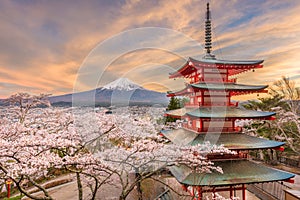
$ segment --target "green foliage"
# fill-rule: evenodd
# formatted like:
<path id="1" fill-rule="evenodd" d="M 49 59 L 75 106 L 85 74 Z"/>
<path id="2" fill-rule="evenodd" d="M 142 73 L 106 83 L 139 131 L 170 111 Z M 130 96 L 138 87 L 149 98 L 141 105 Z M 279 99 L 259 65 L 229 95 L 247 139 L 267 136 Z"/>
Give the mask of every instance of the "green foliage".
<path id="1" fill-rule="evenodd" d="M 17 196 L 8 198 L 6 197 L 2 200 L 20 200 L 25 196 L 23 195 L 19 195 Z"/>
<path id="2" fill-rule="evenodd" d="M 2 200 L 21 200 L 22 198 L 23 196 L 24 198 L 23 194 L 22 196 L 18 196 L 9 198 L 5 198 Z"/>
<path id="3" fill-rule="evenodd" d="M 180 108 L 181 108 L 181 103 L 179 99 L 175 97 L 172 96 L 170 100 L 166 110 L 174 110 Z"/>
<path id="4" fill-rule="evenodd" d="M 179 99 L 175 97 L 172 96 L 170 100 L 166 110 L 169 111 L 167 110 L 172 110 L 179 109 L 179 108 L 183 107 L 183 102 Z M 169 116 L 167 116 L 165 122 L 175 122 L 176 120 L 176 119 Z"/>
<path id="5" fill-rule="evenodd" d="M 288 109 L 288 106 L 286 102 L 284 100 L 283 102 L 283 97 L 278 95 L 275 95 L 275 96 L 263 98 L 259 98 L 259 101 L 251 100 L 250 100 L 248 104 L 242 105 L 247 109 L 254 110 L 271 111 L 272 108 L 277 107 L 281 107 L 284 109 Z"/>

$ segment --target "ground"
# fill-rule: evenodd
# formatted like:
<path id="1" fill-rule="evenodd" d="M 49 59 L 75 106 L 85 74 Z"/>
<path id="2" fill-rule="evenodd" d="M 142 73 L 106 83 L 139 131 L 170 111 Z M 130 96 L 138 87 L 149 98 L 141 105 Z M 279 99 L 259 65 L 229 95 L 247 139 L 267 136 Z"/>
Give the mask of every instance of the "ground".
<path id="1" fill-rule="evenodd" d="M 49 190 L 51 195 L 57 200 L 73 200 L 78 199 L 77 187 L 76 183 L 75 176 L 71 175 L 60 177 L 56 179 L 58 180 L 64 178 L 72 178 L 73 180 L 74 181 L 53 188 Z M 120 189 L 110 185 L 107 185 L 102 188 L 99 191 L 98 196 L 97 194 L 97 199 L 106 200 L 118 200 L 118 195 L 120 191 Z M 294 173 L 298 173 L 295 178 L 295 182 L 294 184 L 286 183 L 284 184 L 296 190 L 300 190 L 300 169 L 290 168 L 285 166 L 281 166 L 284 170 L 293 172 Z M 183 193 L 183 192 L 180 185 L 178 184 L 174 178 L 168 178 L 167 180 L 167 184 L 172 186 L 178 191 Z M 255 195 L 248 191 L 247 190 L 246 196 L 247 194 L 247 200 L 260 200 Z M 85 186 L 84 189 L 84 199 L 89 199 L 91 193 L 90 192 L 89 188 Z M 172 196 L 176 199 L 185 200 L 183 199 L 187 199 L 191 200 L 188 198 L 178 197 L 175 193 L 171 192 Z M 135 192 L 128 197 L 128 200 L 135 200 Z M 241 196 L 238 191 L 237 196 Z M 223 194 L 226 198 L 226 194 L 221 193 L 222 196 Z M 22 198 L 25 199 L 29 199 L 27 198 Z"/>

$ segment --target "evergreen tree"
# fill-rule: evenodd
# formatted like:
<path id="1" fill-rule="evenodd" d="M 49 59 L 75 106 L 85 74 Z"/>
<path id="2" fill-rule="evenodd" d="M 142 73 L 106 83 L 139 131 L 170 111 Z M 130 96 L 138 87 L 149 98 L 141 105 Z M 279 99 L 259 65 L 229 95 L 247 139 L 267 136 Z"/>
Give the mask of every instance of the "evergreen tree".
<path id="1" fill-rule="evenodd" d="M 178 109 L 181 108 L 181 103 L 180 99 L 176 98 L 177 97 L 172 96 L 170 100 L 167 108 L 166 109 L 167 111 L 172 110 Z M 169 122 L 175 122 L 176 120 L 176 119 L 169 116 L 167 116 L 166 119 L 165 123 L 166 121 L 166 123 Z"/>
<path id="2" fill-rule="evenodd" d="M 168 106 L 166 110 L 174 110 L 182 107 L 180 105 L 180 100 L 177 98 L 173 96 L 172 96 L 169 102 Z"/>

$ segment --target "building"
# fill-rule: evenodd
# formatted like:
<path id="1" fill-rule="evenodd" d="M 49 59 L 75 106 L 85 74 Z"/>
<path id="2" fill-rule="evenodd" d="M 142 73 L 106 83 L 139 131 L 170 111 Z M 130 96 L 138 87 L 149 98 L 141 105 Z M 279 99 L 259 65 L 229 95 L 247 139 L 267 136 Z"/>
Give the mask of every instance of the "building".
<path id="1" fill-rule="evenodd" d="M 207 4 L 205 27 L 205 45 L 206 53 L 202 60 L 197 60 L 189 57 L 185 64 L 174 73 L 170 74 L 170 78 L 184 78 L 187 82 L 186 86 L 182 90 L 168 93 L 168 97 L 177 96 L 185 96 L 189 97 L 189 102 L 185 104 L 185 107 L 180 109 L 167 111 L 165 115 L 184 120 L 182 129 L 163 131 L 161 133 L 173 143 L 190 145 L 201 144 L 207 141 L 213 144 L 222 144 L 230 150 L 236 151 L 235 155 L 225 155 L 217 154 L 208 156 L 216 165 L 222 167 L 224 173 L 199 174 L 195 172 L 187 166 L 176 166 L 169 168 L 172 174 L 185 190 L 189 191 L 197 200 L 201 200 L 204 193 L 208 192 L 213 193 L 227 190 L 231 198 L 237 190 L 242 191 L 241 199 L 246 200 L 245 190 L 248 184 L 281 181 L 287 181 L 294 177 L 293 174 L 267 167 L 250 161 L 248 154 L 250 150 L 269 149 L 281 150 L 284 142 L 273 141 L 244 134 L 241 127 L 236 126 L 237 120 L 253 119 L 262 120 L 273 120 L 276 113 L 247 110 L 241 107 L 236 103 L 232 102 L 231 97 L 237 95 L 241 95 L 253 93 L 263 93 L 267 92 L 267 85 L 248 85 L 238 84 L 234 75 L 263 67 L 263 60 L 242 60 L 238 61 L 226 60 L 219 60 L 212 53 L 211 20 L 209 4 Z"/>
<path id="2" fill-rule="evenodd" d="M 287 189 L 286 191 L 285 189 L 285 200 L 300 200 L 300 191 L 296 190 Z"/>

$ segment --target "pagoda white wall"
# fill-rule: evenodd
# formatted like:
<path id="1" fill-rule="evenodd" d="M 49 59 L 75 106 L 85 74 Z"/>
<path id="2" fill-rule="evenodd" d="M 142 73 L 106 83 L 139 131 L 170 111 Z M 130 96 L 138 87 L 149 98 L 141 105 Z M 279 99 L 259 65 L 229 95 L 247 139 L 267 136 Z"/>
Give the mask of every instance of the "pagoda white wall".
<path id="1" fill-rule="evenodd" d="M 220 129 L 224 131 L 230 131 L 234 130 L 234 127 L 232 121 L 225 121 L 219 120 L 221 121 L 204 121 L 203 124 L 203 130 L 205 131 L 209 130 L 210 131 L 215 131 L 213 130 L 220 131 Z"/>

